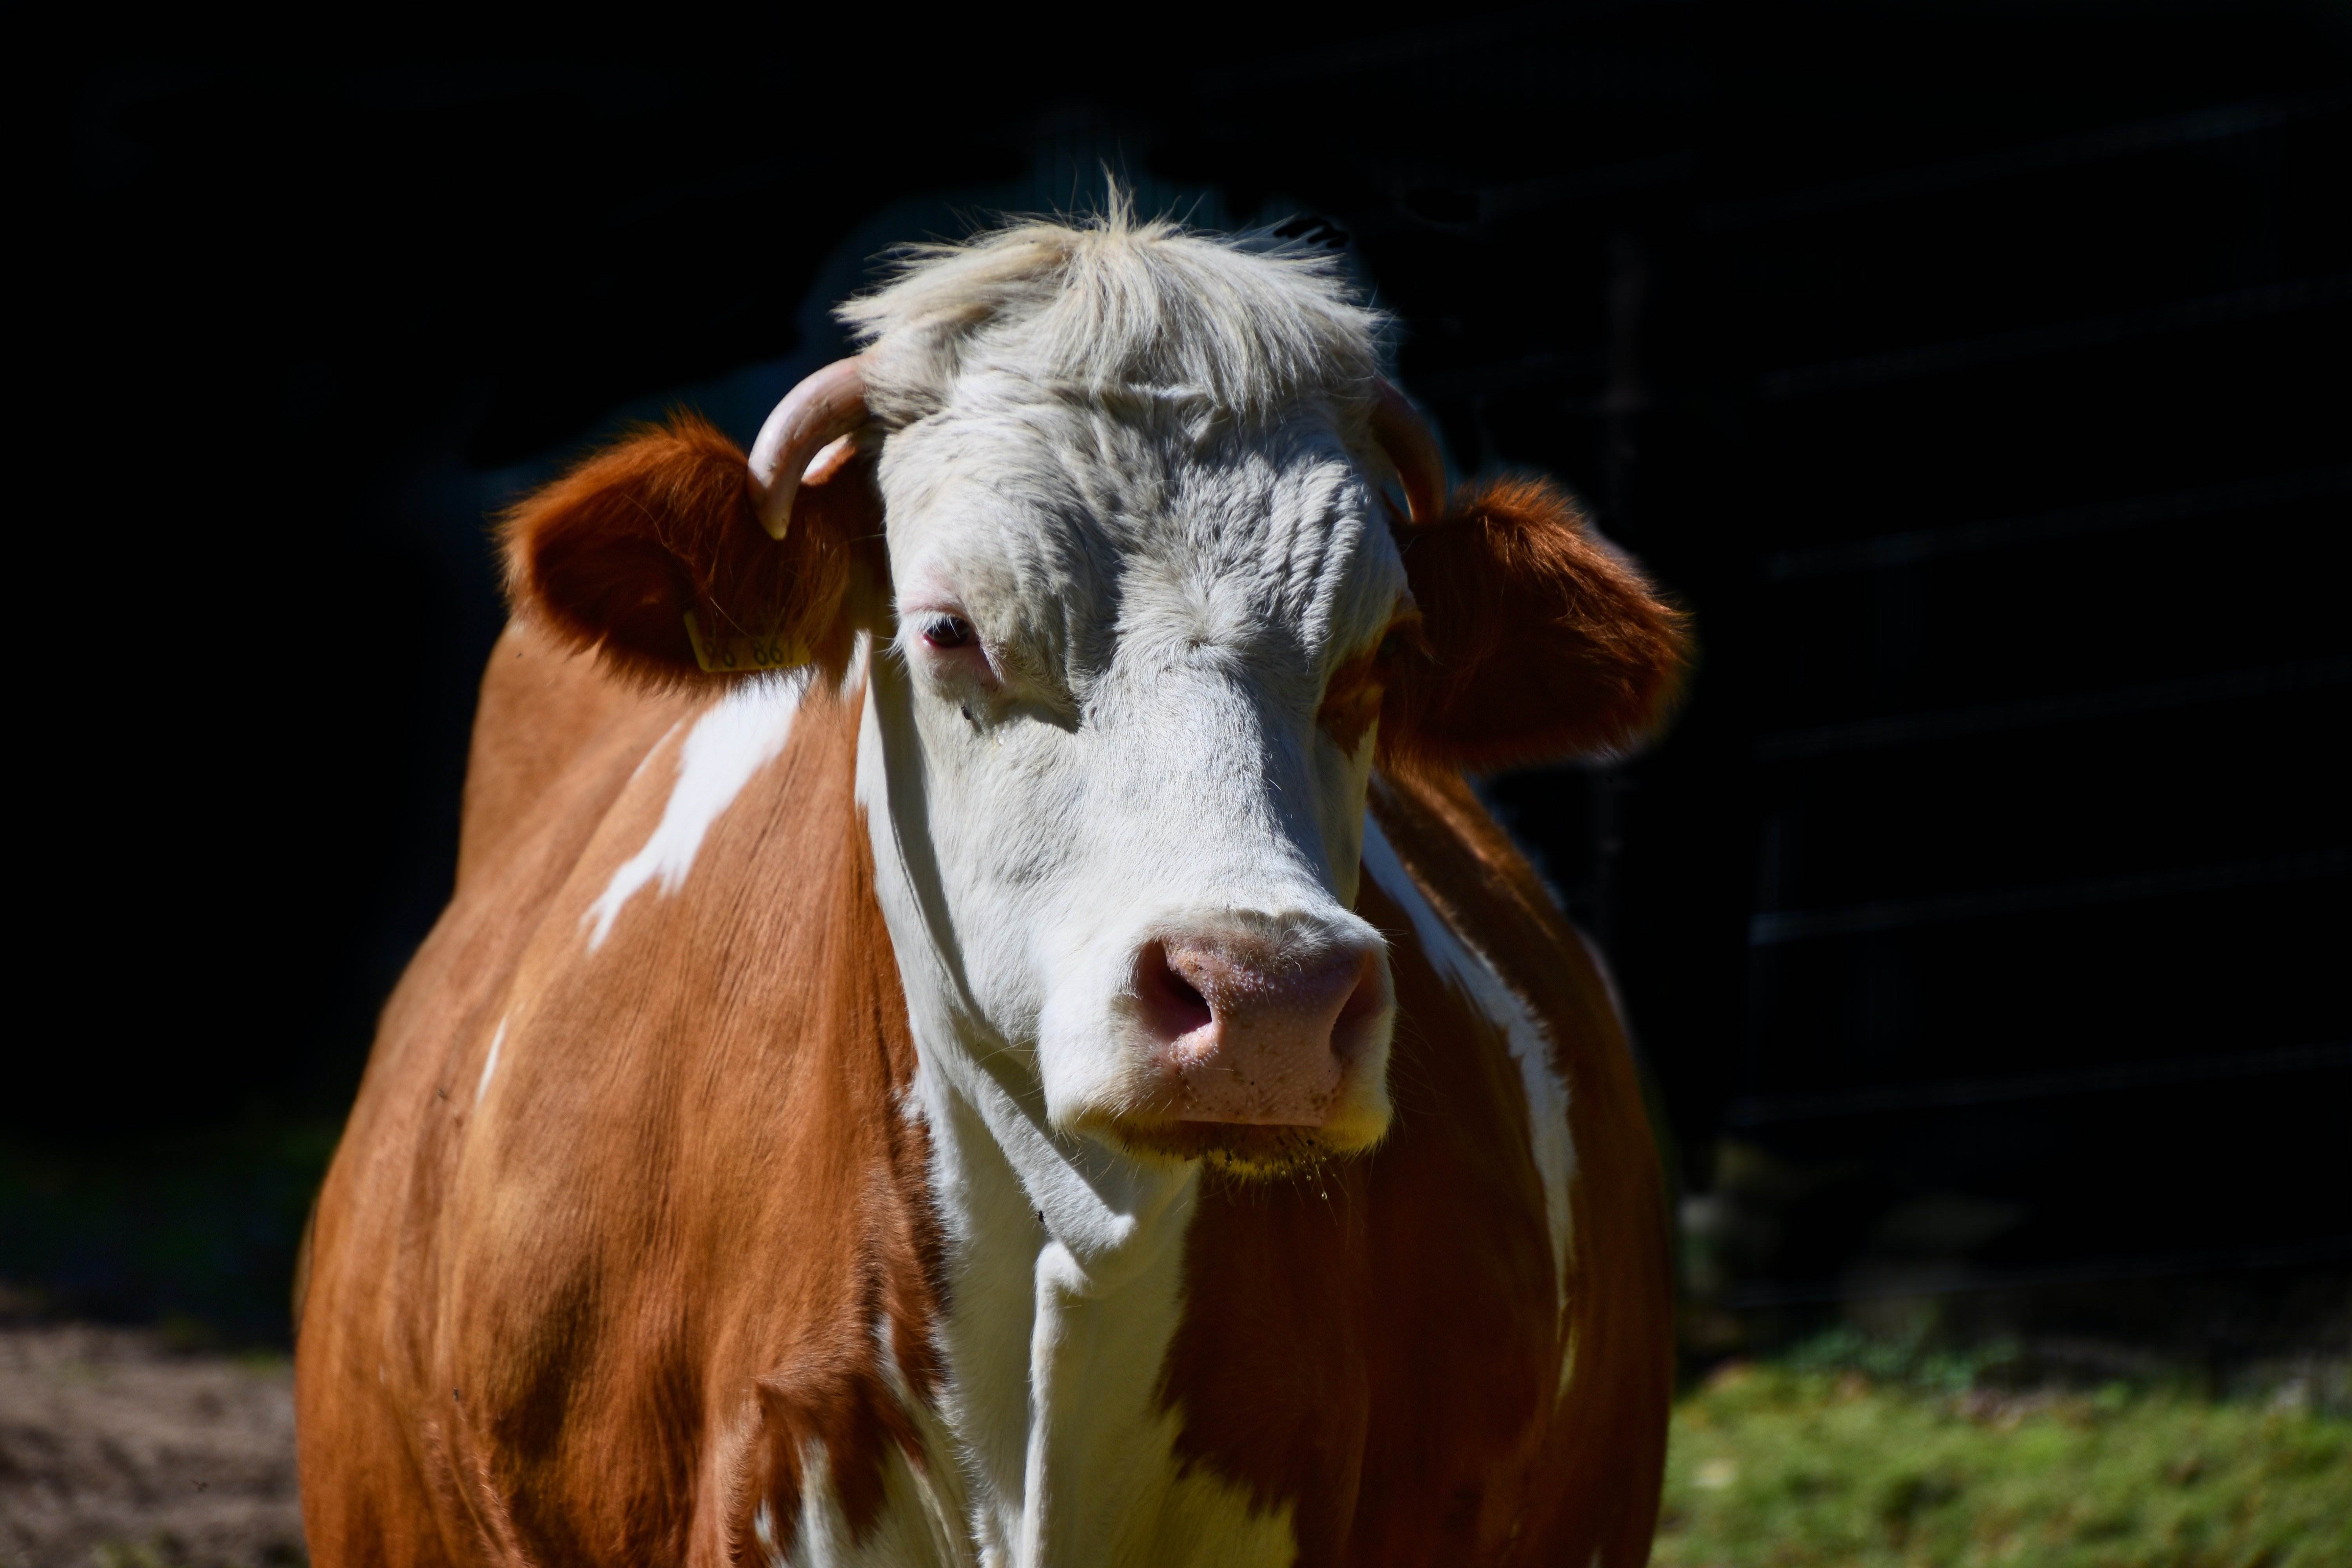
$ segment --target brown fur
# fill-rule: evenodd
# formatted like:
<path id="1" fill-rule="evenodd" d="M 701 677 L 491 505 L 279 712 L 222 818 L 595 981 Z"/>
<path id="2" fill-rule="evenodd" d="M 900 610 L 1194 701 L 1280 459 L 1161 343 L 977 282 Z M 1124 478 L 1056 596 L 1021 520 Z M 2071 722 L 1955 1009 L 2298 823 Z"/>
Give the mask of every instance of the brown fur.
<path id="1" fill-rule="evenodd" d="M 1381 758 L 1477 772 L 1625 749 L 1655 729 L 1671 705 L 1688 648 L 1688 625 L 1626 559 L 1596 537 L 1570 499 L 1549 480 L 1524 477 L 1462 489 L 1437 523 L 1399 531 L 1411 590 L 1421 612 L 1423 647 L 1390 668 L 1381 719 Z"/>
<path id="2" fill-rule="evenodd" d="M 824 483 L 801 487 L 785 539 L 772 541 L 759 524 L 747 460 L 740 449 L 698 415 L 680 411 L 665 426 L 636 430 L 509 510 L 503 528 L 509 599 L 520 612 L 542 621 L 559 640 L 581 648 L 600 647 L 616 671 L 653 686 L 704 679 L 684 623 L 690 610 L 707 635 L 772 639 L 809 649 L 835 679 L 848 656 L 853 611 L 887 573 L 879 563 L 880 511 L 870 458 L 853 461 Z"/>
<path id="3" fill-rule="evenodd" d="M 1607 980 L 1533 871 L 1456 773 L 1393 774 L 1378 809 L 1391 842 L 1443 915 L 1491 960 L 1543 1021 L 1553 1044 L 1553 1065 L 1566 1083 L 1577 1176 L 1572 1184 L 1567 1344 L 1570 1373 L 1542 1449 L 1543 1489 L 1531 1499 L 1525 1532 L 1557 1543 L 1553 1560 L 1582 1563 L 1594 1548 L 1604 1564 L 1640 1563 L 1649 1555 L 1664 1469 L 1673 1364 L 1673 1301 L 1662 1175 L 1636 1071 Z"/>
<path id="4" fill-rule="evenodd" d="M 691 699 L 621 693 L 613 704 L 567 686 L 610 686 L 597 668 L 525 627 L 509 633 L 487 679 L 483 712 L 526 733 L 478 736 L 477 757 L 568 756 L 530 798 L 468 816 L 467 879 L 397 991 L 320 1201 L 296 1372 L 306 1520 L 314 1562 L 333 1563 L 722 1563 L 746 1543 L 749 1515 L 764 1500 L 787 1533 L 799 1507 L 803 1443 L 827 1439 L 836 1492 L 856 1526 L 879 1510 L 881 1447 L 907 1435 L 869 1329 L 887 1320 L 895 1362 L 919 1399 L 933 1391 L 940 1260 L 921 1130 L 896 1111 L 914 1059 L 860 817 L 851 799 L 857 700 L 810 694 L 786 752 L 711 829 L 691 898 L 642 890 L 593 957 L 580 933 L 587 906 L 658 821 Z M 565 720 L 602 710 L 592 731 L 531 736 L 532 712 Z M 474 1094 L 500 1018 L 509 1021 L 499 1066 L 481 1106 Z"/>

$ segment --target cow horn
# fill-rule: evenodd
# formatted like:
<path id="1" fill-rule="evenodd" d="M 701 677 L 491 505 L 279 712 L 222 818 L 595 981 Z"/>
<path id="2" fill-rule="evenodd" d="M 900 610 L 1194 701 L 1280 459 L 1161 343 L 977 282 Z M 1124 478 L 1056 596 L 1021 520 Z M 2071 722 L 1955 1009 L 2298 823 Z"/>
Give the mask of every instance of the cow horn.
<path id="1" fill-rule="evenodd" d="M 793 500 L 804 478 L 821 483 L 840 467 L 837 461 L 825 464 L 823 472 L 812 471 L 813 461 L 866 424 L 863 355 L 836 361 L 804 378 L 771 411 L 753 445 L 749 460 L 761 522 L 772 538 L 781 541 L 788 531 Z"/>
<path id="2" fill-rule="evenodd" d="M 1423 526 L 1435 521 L 1441 512 L 1444 492 L 1444 470 L 1443 458 L 1431 427 L 1396 385 L 1384 377 L 1376 377 L 1370 424 L 1375 439 L 1396 468 L 1406 495 L 1412 523 Z"/>

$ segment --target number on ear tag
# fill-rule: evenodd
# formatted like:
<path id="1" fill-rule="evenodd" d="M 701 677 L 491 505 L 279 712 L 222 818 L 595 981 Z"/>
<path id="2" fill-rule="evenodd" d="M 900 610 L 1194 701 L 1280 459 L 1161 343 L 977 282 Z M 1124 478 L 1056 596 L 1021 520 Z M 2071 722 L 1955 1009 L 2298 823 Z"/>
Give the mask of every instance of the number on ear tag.
<path id="1" fill-rule="evenodd" d="M 809 661 L 809 652 L 803 645 L 775 633 L 764 637 L 736 634 L 714 637 L 706 636 L 693 612 L 688 610 L 683 616 L 696 659 L 704 672 L 717 674 L 795 668 Z"/>

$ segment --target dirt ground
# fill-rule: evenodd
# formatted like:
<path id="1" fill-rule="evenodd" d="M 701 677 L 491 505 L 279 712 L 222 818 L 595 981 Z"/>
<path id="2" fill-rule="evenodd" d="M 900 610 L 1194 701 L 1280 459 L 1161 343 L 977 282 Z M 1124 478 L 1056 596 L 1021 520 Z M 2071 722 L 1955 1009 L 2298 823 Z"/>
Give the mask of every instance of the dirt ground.
<path id="1" fill-rule="evenodd" d="M 207 1568 L 304 1563 L 295 1478 L 290 1366 L 283 1360 L 176 1353 L 153 1331 L 78 1325 L 0 1328 L 0 1568 Z"/>

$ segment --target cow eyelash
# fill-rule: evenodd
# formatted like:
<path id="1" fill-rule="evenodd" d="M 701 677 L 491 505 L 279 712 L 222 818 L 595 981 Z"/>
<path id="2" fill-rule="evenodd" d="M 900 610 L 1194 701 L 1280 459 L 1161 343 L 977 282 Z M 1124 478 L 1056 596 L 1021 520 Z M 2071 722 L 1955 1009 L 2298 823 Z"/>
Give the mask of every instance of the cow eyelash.
<path id="1" fill-rule="evenodd" d="M 920 635 L 927 645 L 936 649 L 953 650 L 969 647 L 974 641 L 974 631 L 970 622 L 960 616 L 945 615 L 928 616 L 922 626 Z"/>

